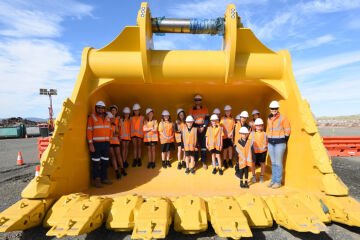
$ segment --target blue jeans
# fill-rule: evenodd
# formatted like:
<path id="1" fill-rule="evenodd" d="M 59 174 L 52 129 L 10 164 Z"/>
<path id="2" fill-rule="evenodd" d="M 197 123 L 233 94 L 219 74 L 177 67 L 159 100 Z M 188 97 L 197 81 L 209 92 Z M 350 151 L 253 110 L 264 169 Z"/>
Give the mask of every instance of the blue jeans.
<path id="1" fill-rule="evenodd" d="M 282 183 L 283 171 L 283 161 L 284 153 L 286 149 L 286 143 L 270 144 L 269 142 L 268 147 L 268 151 L 272 164 L 272 175 L 271 179 L 272 183 L 276 183 L 280 184 Z"/>

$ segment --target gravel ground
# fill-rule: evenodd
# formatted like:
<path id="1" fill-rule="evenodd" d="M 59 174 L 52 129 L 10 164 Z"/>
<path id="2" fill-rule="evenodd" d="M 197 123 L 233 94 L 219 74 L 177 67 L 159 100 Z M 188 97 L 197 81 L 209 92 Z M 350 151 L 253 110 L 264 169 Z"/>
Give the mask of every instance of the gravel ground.
<path id="1" fill-rule="evenodd" d="M 20 194 L 22 190 L 33 177 L 35 170 L 35 165 L 38 164 L 36 139 L 13 139 L 9 140 L 0 140 L 0 211 L 2 211 L 20 199 Z M 305 239 L 309 240 L 316 239 L 340 239 L 338 240 L 360 239 L 360 228 L 350 227 L 344 225 L 331 223 L 333 224 L 328 225 L 328 230 L 318 235 L 307 233 L 301 233 L 285 229 L 275 224 L 274 227 L 267 229 L 252 229 L 254 237 L 249 239 L 268 239 L 272 240 L 287 239 Z M 350 189 L 350 195 L 360 201 L 360 157 L 355 158 L 333 158 L 333 169 Z M 22 232 L 0 233 L 0 239 L 22 239 L 27 240 L 32 239 L 36 240 L 45 239 L 57 239 L 54 237 L 46 237 L 47 229 L 38 227 Z M 71 238 L 67 237 L 62 239 L 82 239 L 86 240 L 99 239 L 130 239 L 129 233 L 118 233 L 107 230 L 103 227 L 89 234 Z M 180 234 L 174 231 L 172 226 L 167 238 L 168 239 L 222 239 L 217 237 L 210 225 L 209 230 L 203 233 L 195 235 L 186 235 Z M 19 167 L 15 166 L 17 153 L 21 149 L 26 164 Z"/>

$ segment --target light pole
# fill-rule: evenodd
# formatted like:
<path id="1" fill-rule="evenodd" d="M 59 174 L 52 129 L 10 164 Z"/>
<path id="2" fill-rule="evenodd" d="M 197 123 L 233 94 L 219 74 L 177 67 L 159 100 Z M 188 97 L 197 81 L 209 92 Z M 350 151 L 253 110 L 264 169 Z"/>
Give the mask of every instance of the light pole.
<path id="1" fill-rule="evenodd" d="M 50 102 L 49 113 L 49 131 L 53 131 L 54 130 L 53 115 L 52 101 L 52 97 L 53 95 L 57 95 L 57 89 L 42 89 L 41 87 L 40 91 L 40 95 L 48 95 L 49 97 Z"/>

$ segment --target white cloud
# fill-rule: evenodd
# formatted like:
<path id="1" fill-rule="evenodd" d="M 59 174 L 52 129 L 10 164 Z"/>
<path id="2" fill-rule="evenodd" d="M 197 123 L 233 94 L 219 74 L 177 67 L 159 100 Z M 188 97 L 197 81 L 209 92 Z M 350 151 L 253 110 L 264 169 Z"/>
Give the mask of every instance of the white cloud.
<path id="1" fill-rule="evenodd" d="M 316 38 L 307 40 L 304 42 L 294 44 L 290 46 L 289 47 L 290 50 L 301 50 L 318 47 L 329 43 L 334 41 L 335 39 L 335 37 L 330 34 L 328 34 Z"/>
<path id="2" fill-rule="evenodd" d="M 333 55 L 315 59 L 313 60 L 309 60 L 301 62 L 296 62 L 298 63 L 294 64 L 295 68 L 295 75 L 298 76 L 305 77 L 311 75 L 317 74 L 344 66 L 355 63 L 360 62 L 360 51 L 353 51 L 355 52 L 350 52 Z"/>
<path id="3" fill-rule="evenodd" d="M 310 12 L 327 13 L 343 11 L 352 10 L 360 7 L 360 1 L 358 0 L 317 0 L 315 1 L 311 1 L 301 4 L 301 8 L 303 12 Z"/>
<path id="4" fill-rule="evenodd" d="M 48 117 L 48 100 L 43 96 L 39 96 L 39 88 L 57 88 L 59 95 L 54 97 L 54 111 L 56 115 L 59 111 L 63 100 L 70 95 L 74 85 L 79 68 L 79 64 L 74 58 L 69 47 L 53 38 L 61 36 L 62 32 L 62 22 L 67 18 L 71 17 L 76 19 L 80 19 L 85 16 L 90 16 L 93 8 L 89 5 L 70 0 L 57 1 L 43 0 L 34 0 L 30 1 L 22 0 L 16 1 L 2 1 L 0 4 L 0 77 L 2 84 L 0 91 L 0 117 L 23 116 Z"/>

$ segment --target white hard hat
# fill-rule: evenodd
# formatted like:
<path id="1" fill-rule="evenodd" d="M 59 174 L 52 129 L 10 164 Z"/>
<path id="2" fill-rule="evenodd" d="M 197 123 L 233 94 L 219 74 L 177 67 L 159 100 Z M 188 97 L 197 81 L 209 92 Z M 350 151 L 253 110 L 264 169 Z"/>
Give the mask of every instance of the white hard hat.
<path id="1" fill-rule="evenodd" d="M 254 123 L 256 125 L 263 125 L 264 123 L 262 119 L 261 118 L 257 118 Z"/>
<path id="2" fill-rule="evenodd" d="M 181 112 L 185 112 L 184 109 L 180 108 L 178 109 L 177 110 L 177 115 Z"/>
<path id="3" fill-rule="evenodd" d="M 123 113 L 126 114 L 130 114 L 131 112 L 130 108 L 129 107 L 125 107 L 123 110 Z"/>
<path id="4" fill-rule="evenodd" d="M 211 121 L 215 121 L 219 120 L 218 115 L 214 114 L 212 115 L 211 115 L 210 119 Z"/>
<path id="5" fill-rule="evenodd" d="M 235 120 L 240 120 L 241 116 L 240 118 L 240 114 L 238 114 L 237 116 L 236 114 Z"/>
<path id="6" fill-rule="evenodd" d="M 106 106 L 104 102 L 102 101 L 98 101 L 96 104 L 96 106 L 101 107 L 105 107 Z"/>
<path id="7" fill-rule="evenodd" d="M 168 110 L 164 110 L 163 109 L 162 116 L 170 116 L 170 114 Z"/>
<path id="8" fill-rule="evenodd" d="M 247 111 L 243 111 L 240 113 L 240 117 L 247 118 L 249 117 L 249 115 Z"/>
<path id="9" fill-rule="evenodd" d="M 219 108 L 215 108 L 213 111 L 213 114 L 220 114 L 221 112 Z"/>
<path id="10" fill-rule="evenodd" d="M 248 128 L 244 127 L 241 127 L 239 131 L 239 133 L 244 134 L 248 134 L 249 132 Z"/>
<path id="11" fill-rule="evenodd" d="M 194 122 L 194 118 L 190 115 L 187 116 L 185 121 L 188 122 Z"/>
<path id="12" fill-rule="evenodd" d="M 279 108 L 280 107 L 278 101 L 272 101 L 269 106 L 269 108 Z"/>
<path id="13" fill-rule="evenodd" d="M 114 117 L 112 113 L 111 112 L 107 112 L 107 117 L 112 118 Z"/>
<path id="14" fill-rule="evenodd" d="M 198 94 L 194 96 L 194 100 L 198 99 L 202 100 L 202 96 Z"/>
<path id="15" fill-rule="evenodd" d="M 146 111 L 146 115 L 151 112 L 153 112 L 153 109 L 151 108 L 147 108 Z"/>
<path id="16" fill-rule="evenodd" d="M 226 105 L 224 108 L 224 111 L 228 111 L 232 110 L 232 107 L 230 105 Z"/>
<path id="17" fill-rule="evenodd" d="M 255 108 L 252 112 L 252 115 L 259 114 L 261 113 L 256 109 Z"/>
<path id="18" fill-rule="evenodd" d="M 132 108 L 132 110 L 140 110 L 141 108 L 141 106 L 137 103 L 135 103 Z"/>

